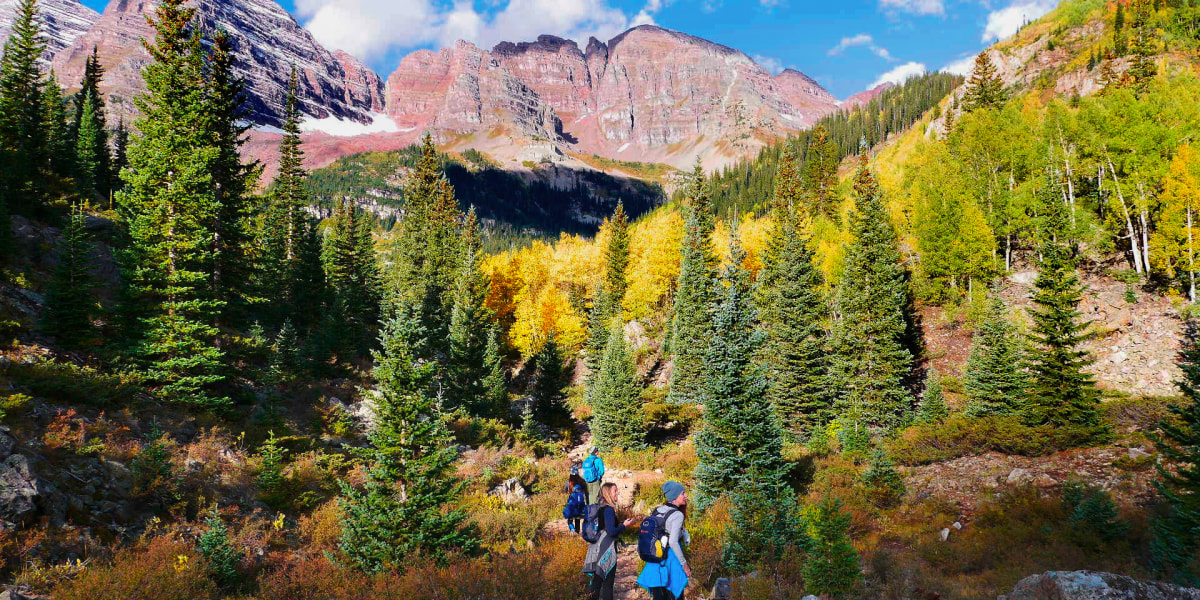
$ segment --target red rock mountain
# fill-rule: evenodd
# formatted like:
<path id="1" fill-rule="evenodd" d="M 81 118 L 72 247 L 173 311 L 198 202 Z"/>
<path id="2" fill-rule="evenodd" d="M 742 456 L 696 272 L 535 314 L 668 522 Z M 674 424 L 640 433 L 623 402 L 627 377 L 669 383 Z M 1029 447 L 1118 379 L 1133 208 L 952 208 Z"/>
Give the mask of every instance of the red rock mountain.
<path id="1" fill-rule="evenodd" d="M 41 20 L 41 30 L 46 43 L 46 58 L 49 59 L 91 28 L 100 17 L 98 13 L 74 0 L 41 0 L 38 4 Z M 13 20 L 21 0 L 0 0 L 0 47 L 7 39 L 11 30 Z"/>
<path id="2" fill-rule="evenodd" d="M 881 84 L 871 89 L 859 92 L 847 98 L 842 104 L 842 108 L 846 110 L 850 110 L 856 107 L 865 105 L 888 89 L 895 87 L 895 84 L 889 82 Z"/>

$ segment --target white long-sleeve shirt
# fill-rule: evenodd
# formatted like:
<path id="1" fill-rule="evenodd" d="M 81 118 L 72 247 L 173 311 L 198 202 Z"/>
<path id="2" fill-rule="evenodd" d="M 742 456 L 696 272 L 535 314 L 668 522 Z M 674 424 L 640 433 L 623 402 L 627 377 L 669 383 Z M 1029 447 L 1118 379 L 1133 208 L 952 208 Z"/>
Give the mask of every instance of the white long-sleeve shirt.
<path id="1" fill-rule="evenodd" d="M 687 562 L 683 552 L 683 548 L 690 544 L 690 535 L 685 527 L 685 514 L 677 508 L 667 516 L 665 524 L 669 539 L 669 547 L 674 549 L 677 557 L 681 565 L 686 566 Z M 663 511 L 667 507 L 661 507 L 656 510 Z"/>

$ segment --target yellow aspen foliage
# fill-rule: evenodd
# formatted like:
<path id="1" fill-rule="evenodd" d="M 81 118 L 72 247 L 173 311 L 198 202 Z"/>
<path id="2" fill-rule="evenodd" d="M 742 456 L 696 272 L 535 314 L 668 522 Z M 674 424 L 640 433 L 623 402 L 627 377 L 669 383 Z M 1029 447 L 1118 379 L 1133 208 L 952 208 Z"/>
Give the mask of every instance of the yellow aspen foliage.
<path id="1" fill-rule="evenodd" d="M 681 214 L 676 207 L 658 209 L 631 226 L 630 245 L 630 258 L 627 270 L 628 287 L 623 304 L 628 319 L 644 319 L 664 310 L 673 291 L 680 267 L 680 254 L 684 225 Z"/>
<path id="2" fill-rule="evenodd" d="M 771 234 L 772 224 L 771 219 L 766 217 L 755 217 L 751 212 L 739 218 L 738 231 L 742 249 L 746 254 L 741 266 L 756 276 L 763 267 L 763 262 L 768 240 Z M 728 224 L 722 221 L 717 223 L 714 233 L 714 244 L 718 251 L 722 264 L 728 264 L 730 260 L 730 233 Z"/>
<path id="3" fill-rule="evenodd" d="M 582 346 L 586 338 L 586 323 L 584 317 L 573 307 L 568 294 L 554 285 L 545 285 L 539 290 L 525 290 L 530 292 L 517 303 L 515 316 L 516 320 L 510 332 L 510 342 L 527 359 L 537 353 L 545 342 L 550 332 L 554 332 L 556 343 L 572 352 L 577 352 Z"/>
<path id="4" fill-rule="evenodd" d="M 1163 191 L 1161 197 L 1163 205 L 1158 229 L 1151 239 L 1153 267 L 1171 278 L 1179 278 L 1191 301 L 1196 300 L 1195 283 L 1197 249 L 1200 244 L 1200 158 L 1194 148 L 1185 144 L 1178 148 L 1163 182 Z"/>
<path id="5" fill-rule="evenodd" d="M 485 306 L 494 312 L 496 321 L 506 333 L 514 322 L 516 307 L 515 303 L 516 295 L 520 287 L 520 279 L 516 271 L 516 261 L 512 252 L 504 252 L 488 256 L 484 259 L 481 269 L 490 279 L 490 286 L 488 294 L 485 300 Z"/>

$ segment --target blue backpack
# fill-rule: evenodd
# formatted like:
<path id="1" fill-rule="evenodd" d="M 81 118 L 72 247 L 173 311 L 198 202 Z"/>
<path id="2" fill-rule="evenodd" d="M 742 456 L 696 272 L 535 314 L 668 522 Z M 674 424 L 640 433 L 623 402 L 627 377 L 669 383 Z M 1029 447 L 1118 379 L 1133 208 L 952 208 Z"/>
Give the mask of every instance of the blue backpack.
<path id="1" fill-rule="evenodd" d="M 582 466 L 582 476 L 585 481 L 589 483 L 595 482 L 601 479 L 605 473 L 603 461 L 598 456 L 592 455 L 585 460 Z"/>
<path id="2" fill-rule="evenodd" d="M 563 510 L 563 518 L 569 520 L 580 519 L 585 516 L 587 507 L 585 494 L 576 485 L 576 489 L 569 496 L 566 504 Z"/>
<path id="3" fill-rule="evenodd" d="M 670 506 L 664 506 L 657 509 L 644 519 L 639 528 L 637 542 L 637 548 L 639 556 L 645 563 L 658 564 L 666 560 L 669 541 L 666 525 L 667 520 L 674 512 L 678 512 L 677 508 Z"/>
<path id="4" fill-rule="evenodd" d="M 581 530 L 581 538 L 590 544 L 596 543 L 600 538 L 603 531 L 603 527 L 601 523 L 603 505 L 597 504 L 587 506 L 586 515 Z"/>

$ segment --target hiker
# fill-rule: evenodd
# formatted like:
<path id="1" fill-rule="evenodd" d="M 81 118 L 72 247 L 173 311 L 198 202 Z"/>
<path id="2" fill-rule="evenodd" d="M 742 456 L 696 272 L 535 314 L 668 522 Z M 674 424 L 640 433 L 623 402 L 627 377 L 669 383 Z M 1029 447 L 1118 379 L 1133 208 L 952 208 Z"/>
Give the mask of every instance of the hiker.
<path id="1" fill-rule="evenodd" d="M 684 526 L 686 516 L 684 511 L 688 501 L 684 485 L 675 481 L 667 481 L 661 488 L 668 503 L 655 509 L 642 523 L 639 529 L 638 544 L 638 554 L 646 563 L 638 579 L 638 584 L 648 590 L 654 600 L 682 600 L 691 572 L 682 549 L 690 543 L 690 537 Z"/>
<path id="2" fill-rule="evenodd" d="M 616 506 L 618 502 L 618 486 L 612 482 L 601 485 L 600 501 L 595 505 L 588 507 L 588 517 L 583 526 L 583 538 L 590 543 L 586 556 L 583 571 L 591 576 L 589 600 L 612 600 L 616 578 L 617 550 L 616 544 L 620 535 L 633 523 L 632 518 L 618 524 L 616 513 Z"/>
<path id="3" fill-rule="evenodd" d="M 589 505 L 593 505 L 598 503 L 605 470 L 604 461 L 599 457 L 599 447 L 592 447 L 588 457 L 584 461 L 582 465 L 582 476 L 587 485 L 587 500 Z"/>
<path id="4" fill-rule="evenodd" d="M 569 494 L 573 492 L 577 485 L 585 490 L 587 489 L 587 484 L 581 475 L 581 469 L 580 464 L 576 463 L 571 466 L 568 479 L 563 488 L 565 493 Z"/>
<path id="5" fill-rule="evenodd" d="M 587 512 L 586 490 L 586 484 L 578 474 L 573 474 L 568 481 L 569 491 L 568 499 L 563 510 L 563 517 L 566 521 L 570 532 L 582 534 L 582 524 Z"/>

